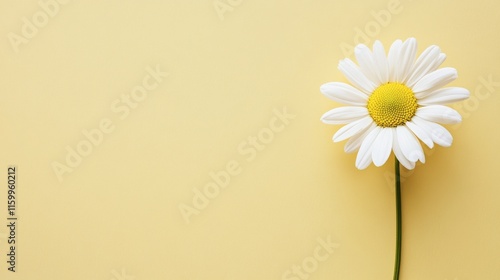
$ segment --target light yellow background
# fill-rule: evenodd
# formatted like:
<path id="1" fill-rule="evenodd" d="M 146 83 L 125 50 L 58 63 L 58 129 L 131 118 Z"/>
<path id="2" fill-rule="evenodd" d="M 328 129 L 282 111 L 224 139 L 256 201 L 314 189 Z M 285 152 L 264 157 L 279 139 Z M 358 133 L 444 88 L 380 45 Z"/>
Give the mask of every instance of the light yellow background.
<path id="1" fill-rule="evenodd" d="M 377 38 L 387 47 L 397 38 L 417 37 L 420 53 L 431 44 L 439 45 L 449 57 L 443 65 L 457 68 L 460 77 L 451 85 L 469 88 L 473 98 L 458 105 L 465 120 L 460 127 L 448 127 L 455 138 L 452 147 L 429 150 L 426 165 L 418 165 L 414 172 L 403 171 L 403 254 L 401 280 L 500 280 L 500 190 L 498 183 L 500 96 L 500 14 L 498 1 L 379 0 L 375 1 L 304 1 L 220 0 L 228 10 L 217 13 L 213 1 L 117 1 L 69 1 L 16 51 L 8 37 L 12 32 L 22 37 L 23 16 L 29 20 L 42 9 L 37 1 L 0 1 L 0 132 L 0 179 L 0 279 L 144 280 L 159 279 L 194 280 L 224 280 L 283 279 L 287 271 L 312 259 L 321 239 L 336 243 L 336 248 L 307 275 L 311 279 L 392 279 L 395 238 L 395 213 L 393 185 L 393 156 L 384 167 L 359 171 L 354 166 L 355 154 L 344 154 L 343 143 L 333 143 L 330 138 L 340 126 L 328 126 L 319 121 L 321 114 L 339 105 L 320 95 L 319 86 L 327 81 L 346 81 L 337 68 L 337 62 L 345 56 L 342 47 L 367 38 L 370 44 Z M 7 272 L 6 171 L 9 164 L 18 166 L 17 273 Z M 65 173 L 60 183 L 51 165 L 55 162 L 65 164 L 66 149 L 86 140 L 81 131 L 96 129 L 104 118 L 110 120 L 114 128 L 71 173 Z M 194 189 L 200 190 L 211 181 L 210 172 L 224 170 L 229 162 L 239 164 L 239 172 L 200 212 L 189 217 L 189 224 L 178 209 L 182 205 L 193 206 Z M 148 67 L 170 73 L 124 120 L 110 106 L 144 81 Z M 284 109 L 295 117 L 287 121 L 252 158 L 237 148 L 250 148 L 249 137 L 267 134 L 276 112 Z M 488 90 L 480 80 L 495 80 Z M 376 20 L 383 10 L 391 16 Z"/>

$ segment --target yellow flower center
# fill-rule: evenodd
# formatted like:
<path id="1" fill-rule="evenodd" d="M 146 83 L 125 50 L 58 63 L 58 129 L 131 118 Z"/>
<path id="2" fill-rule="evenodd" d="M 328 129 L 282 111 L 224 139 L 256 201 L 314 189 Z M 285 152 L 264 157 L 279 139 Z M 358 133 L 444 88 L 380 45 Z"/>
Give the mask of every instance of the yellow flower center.
<path id="1" fill-rule="evenodd" d="M 404 124 L 412 119 L 418 107 L 417 100 L 412 90 L 404 84 L 396 83 L 388 83 L 380 86 L 372 93 L 368 100 L 367 107 L 370 115 L 378 126 L 385 127 L 396 127 Z"/>

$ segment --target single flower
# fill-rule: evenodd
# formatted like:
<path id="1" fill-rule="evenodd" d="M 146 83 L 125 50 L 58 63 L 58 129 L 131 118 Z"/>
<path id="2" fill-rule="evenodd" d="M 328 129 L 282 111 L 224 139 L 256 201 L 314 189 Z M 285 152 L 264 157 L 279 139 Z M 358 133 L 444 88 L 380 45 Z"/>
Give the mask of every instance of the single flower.
<path id="1" fill-rule="evenodd" d="M 345 145 L 345 152 L 357 152 L 356 165 L 357 169 L 366 169 L 372 162 L 377 166 L 382 166 L 393 151 L 400 163 L 408 169 L 413 169 L 417 161 L 425 162 L 425 156 L 419 140 L 430 148 L 437 144 L 448 148 L 454 139 L 447 129 L 439 124 L 455 124 L 461 122 L 461 117 L 458 112 L 444 104 L 460 101 L 468 98 L 470 94 L 467 89 L 459 87 L 441 88 L 457 78 L 457 70 L 449 67 L 438 69 L 447 56 L 436 46 L 430 46 L 416 59 L 417 43 L 413 37 L 405 41 L 397 40 L 392 44 L 387 56 L 382 43 L 376 40 L 371 51 L 365 44 L 360 44 L 355 47 L 355 55 L 359 66 L 348 58 L 340 61 L 338 67 L 352 85 L 340 82 L 332 82 L 321 85 L 320 91 L 332 100 L 348 105 L 330 110 L 320 118 L 325 124 L 346 124 L 333 135 L 333 141 L 337 142 L 349 139 Z"/>

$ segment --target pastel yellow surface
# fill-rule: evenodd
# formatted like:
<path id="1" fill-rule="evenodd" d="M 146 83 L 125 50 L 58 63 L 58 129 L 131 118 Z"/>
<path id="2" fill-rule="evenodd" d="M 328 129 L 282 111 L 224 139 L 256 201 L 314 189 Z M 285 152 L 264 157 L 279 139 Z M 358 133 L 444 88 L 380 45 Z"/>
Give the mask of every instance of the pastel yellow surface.
<path id="1" fill-rule="evenodd" d="M 333 143 L 330 138 L 340 126 L 329 126 L 318 121 L 323 112 L 340 105 L 321 95 L 318 86 L 329 81 L 346 81 L 336 67 L 339 60 L 350 54 L 354 43 L 381 40 L 387 48 L 395 39 L 418 38 L 419 54 L 429 45 L 436 44 L 449 56 L 443 66 L 456 67 L 460 77 L 450 85 L 469 88 L 472 99 L 453 106 L 464 116 L 461 126 L 447 126 L 455 138 L 452 147 L 427 150 L 427 163 L 403 174 L 403 254 L 401 280 L 500 280 L 500 191 L 498 180 L 500 97 L 500 18 L 498 1 L 432 1 L 428 0 L 322 1 L 211 0 L 199 1 L 80 1 L 72 0 L 0 1 L 0 93 L 0 169 L 0 279 L 144 280 L 159 279 L 193 280 L 320 279 L 366 280 L 392 279 L 395 239 L 395 213 L 393 185 L 393 157 L 381 168 L 355 169 L 355 154 L 344 154 L 343 143 Z M 17 165 L 16 273 L 8 271 L 7 166 Z"/>

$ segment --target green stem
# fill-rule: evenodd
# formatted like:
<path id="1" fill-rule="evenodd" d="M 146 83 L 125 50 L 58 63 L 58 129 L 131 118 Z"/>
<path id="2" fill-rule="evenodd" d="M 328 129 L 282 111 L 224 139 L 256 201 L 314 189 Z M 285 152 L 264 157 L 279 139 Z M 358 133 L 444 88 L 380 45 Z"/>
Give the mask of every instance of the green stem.
<path id="1" fill-rule="evenodd" d="M 399 162 L 397 158 L 395 158 L 395 164 L 396 184 L 395 188 L 396 198 L 396 243 L 395 268 L 394 266 L 394 280 L 398 280 L 399 278 L 400 267 L 401 257 L 401 251 L 402 229 L 402 224 L 401 201 L 401 192 L 400 171 Z"/>

